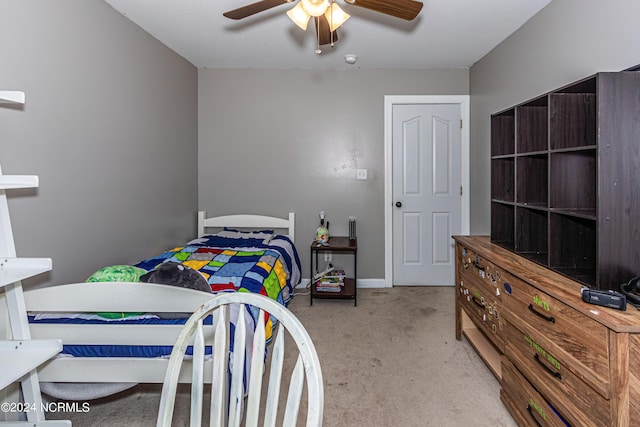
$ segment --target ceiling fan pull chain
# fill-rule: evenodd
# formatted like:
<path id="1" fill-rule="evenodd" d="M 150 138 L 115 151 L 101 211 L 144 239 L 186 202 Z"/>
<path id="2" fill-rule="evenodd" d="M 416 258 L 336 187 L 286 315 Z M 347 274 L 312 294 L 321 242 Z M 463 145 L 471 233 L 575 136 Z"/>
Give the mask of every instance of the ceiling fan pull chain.
<path id="1" fill-rule="evenodd" d="M 334 2 L 334 0 L 331 0 L 329 6 L 329 14 L 330 42 L 331 47 L 334 47 L 334 32 L 330 29 L 333 28 L 333 12 L 332 5 Z"/>
<path id="2" fill-rule="evenodd" d="M 320 36 L 319 17 L 315 17 L 316 21 L 316 34 L 317 48 L 315 52 L 319 56 L 322 52 L 320 48 Z"/>

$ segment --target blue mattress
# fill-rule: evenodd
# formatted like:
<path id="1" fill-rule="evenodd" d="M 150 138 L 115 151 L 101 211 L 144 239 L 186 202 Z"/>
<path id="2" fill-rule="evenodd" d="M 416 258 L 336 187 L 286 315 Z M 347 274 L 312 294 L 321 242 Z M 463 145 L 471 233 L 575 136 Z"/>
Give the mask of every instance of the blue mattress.
<path id="1" fill-rule="evenodd" d="M 138 346 L 124 345 L 64 345 L 61 354 L 76 357 L 110 357 L 145 358 L 166 357 L 170 356 L 172 350 L 172 346 L 158 346 L 142 345 Z M 58 318 L 46 318 L 38 319 L 37 316 L 29 315 L 29 323 L 82 324 L 107 324 L 128 325 L 135 324 L 158 325 L 181 325 L 185 324 L 188 318 L 178 319 L 161 319 L 147 315 L 143 316 L 136 316 L 116 321 L 112 320 L 73 318 L 60 317 Z M 204 325 L 212 325 L 212 315 L 203 320 Z M 205 346 L 205 354 L 211 355 L 211 346 Z M 192 347 L 189 346 L 185 354 L 192 355 Z M 231 337 L 233 337 L 234 329 L 233 323 L 230 328 Z M 231 340 L 230 346 L 230 350 L 233 351 L 233 340 Z"/>

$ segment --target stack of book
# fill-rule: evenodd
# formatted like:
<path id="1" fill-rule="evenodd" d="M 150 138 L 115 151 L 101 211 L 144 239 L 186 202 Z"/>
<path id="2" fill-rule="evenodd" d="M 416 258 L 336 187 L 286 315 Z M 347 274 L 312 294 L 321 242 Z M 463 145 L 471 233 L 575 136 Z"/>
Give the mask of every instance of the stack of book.
<path id="1" fill-rule="evenodd" d="M 344 270 L 333 270 L 324 275 L 318 279 L 315 283 L 316 291 L 321 292 L 340 292 L 344 284 L 345 273 Z"/>

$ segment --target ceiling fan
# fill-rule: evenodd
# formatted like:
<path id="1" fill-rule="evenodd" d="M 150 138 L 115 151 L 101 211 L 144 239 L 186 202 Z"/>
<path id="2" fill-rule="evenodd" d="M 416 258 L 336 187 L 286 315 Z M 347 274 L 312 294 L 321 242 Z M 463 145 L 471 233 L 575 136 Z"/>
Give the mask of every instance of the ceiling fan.
<path id="1" fill-rule="evenodd" d="M 287 12 L 292 21 L 302 29 L 306 30 L 308 20 L 313 16 L 315 25 L 318 47 L 316 53 L 321 53 L 319 46 L 329 44 L 333 45 L 338 39 L 336 30 L 350 17 L 338 5 L 334 0 L 263 0 L 223 13 L 225 17 L 236 20 L 245 18 L 283 4 L 298 2 L 294 7 Z M 365 8 L 388 15 L 410 21 L 414 19 L 422 9 L 423 3 L 413 0 L 343 0 L 349 4 Z"/>

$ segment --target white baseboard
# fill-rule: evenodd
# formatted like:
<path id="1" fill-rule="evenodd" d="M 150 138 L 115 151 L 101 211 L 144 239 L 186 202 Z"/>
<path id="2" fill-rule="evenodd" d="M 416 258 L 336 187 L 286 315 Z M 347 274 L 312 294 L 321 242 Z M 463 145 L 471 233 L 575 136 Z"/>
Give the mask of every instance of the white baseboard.
<path id="1" fill-rule="evenodd" d="M 357 287 L 360 288 L 384 288 L 386 287 L 385 283 L 385 279 L 358 279 L 357 282 Z"/>
<path id="2" fill-rule="evenodd" d="M 385 288 L 385 279 L 357 279 L 357 288 Z M 296 287 L 296 289 L 306 289 L 311 279 L 302 279 L 300 283 Z"/>

